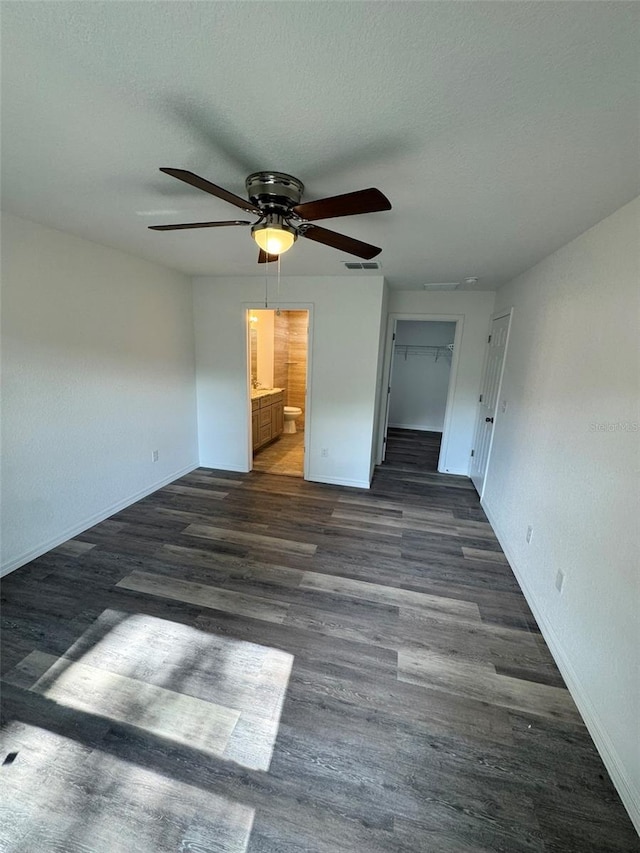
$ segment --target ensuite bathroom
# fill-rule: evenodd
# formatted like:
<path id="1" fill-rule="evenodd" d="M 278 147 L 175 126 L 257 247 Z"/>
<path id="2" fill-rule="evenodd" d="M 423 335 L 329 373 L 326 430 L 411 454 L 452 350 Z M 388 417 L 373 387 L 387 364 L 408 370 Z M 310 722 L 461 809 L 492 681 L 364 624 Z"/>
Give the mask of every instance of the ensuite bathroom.
<path id="1" fill-rule="evenodd" d="M 249 309 L 248 314 L 252 444 L 253 452 L 253 469 L 267 473 L 304 477 L 304 468 L 309 310 Z"/>

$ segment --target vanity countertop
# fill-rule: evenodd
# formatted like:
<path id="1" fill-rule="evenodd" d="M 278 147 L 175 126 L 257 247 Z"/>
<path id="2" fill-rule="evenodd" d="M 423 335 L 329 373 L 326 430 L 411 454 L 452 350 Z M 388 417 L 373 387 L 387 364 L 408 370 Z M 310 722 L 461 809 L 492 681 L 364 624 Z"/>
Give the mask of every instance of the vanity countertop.
<path id="1" fill-rule="evenodd" d="M 274 388 L 266 389 L 261 388 L 257 389 L 251 389 L 251 398 L 252 400 L 264 397 L 270 395 L 282 392 L 285 389 L 279 388 Z"/>

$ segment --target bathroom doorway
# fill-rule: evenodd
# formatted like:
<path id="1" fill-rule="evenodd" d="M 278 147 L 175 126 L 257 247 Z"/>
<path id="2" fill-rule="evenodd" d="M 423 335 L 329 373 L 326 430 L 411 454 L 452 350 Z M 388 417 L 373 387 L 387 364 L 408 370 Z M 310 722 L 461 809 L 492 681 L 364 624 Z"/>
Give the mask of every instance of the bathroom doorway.
<path id="1" fill-rule="evenodd" d="M 308 375 L 310 310 L 295 308 L 277 309 L 251 308 L 247 313 L 249 340 L 249 391 L 251 411 L 250 428 L 252 469 L 266 473 L 300 477 L 305 477 L 305 441 L 308 430 L 307 379 Z"/>

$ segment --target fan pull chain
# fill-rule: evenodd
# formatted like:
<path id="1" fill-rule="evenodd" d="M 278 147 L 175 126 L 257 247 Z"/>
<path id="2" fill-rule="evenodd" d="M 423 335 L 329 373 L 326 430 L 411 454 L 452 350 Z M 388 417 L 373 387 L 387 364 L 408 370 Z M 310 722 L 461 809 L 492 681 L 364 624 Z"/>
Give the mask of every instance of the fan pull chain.
<path id="1" fill-rule="evenodd" d="M 279 306 L 280 300 L 280 291 L 281 269 L 281 255 L 278 255 L 277 262 L 277 301 Z"/>

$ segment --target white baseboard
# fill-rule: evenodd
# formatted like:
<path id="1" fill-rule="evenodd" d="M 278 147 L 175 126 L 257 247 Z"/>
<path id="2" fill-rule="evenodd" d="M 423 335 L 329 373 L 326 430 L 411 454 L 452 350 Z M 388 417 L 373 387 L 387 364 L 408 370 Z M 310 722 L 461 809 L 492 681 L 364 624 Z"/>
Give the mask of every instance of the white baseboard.
<path id="1" fill-rule="evenodd" d="M 181 470 L 177 471 L 144 489 L 100 511 L 67 529 L 56 536 L 4 564 L 0 568 L 0 578 L 37 558 L 74 537 L 141 499 L 199 467 L 197 463 L 188 466 Z"/>
<path id="2" fill-rule="evenodd" d="M 505 538 L 500 531 L 491 512 L 484 502 L 480 503 L 492 527 L 547 644 L 599 753 L 637 832 L 640 834 L 640 794 L 626 771 L 624 764 L 613 744 L 590 698 L 584 689 L 554 630 L 538 607 L 532 594 L 510 551 Z"/>
<path id="3" fill-rule="evenodd" d="M 423 424 L 409 424 L 389 423 L 388 428 L 404 429 L 420 431 L 436 432 L 440 433 L 444 432 L 443 431 L 442 427 L 436 428 Z"/>
<path id="4" fill-rule="evenodd" d="M 370 483 L 367 481 L 361 481 L 342 478 L 321 476 L 323 477 L 311 476 L 307 479 L 312 482 L 334 485 L 352 487 L 363 489 L 370 489 Z"/>
<path id="5" fill-rule="evenodd" d="M 238 473 L 249 473 L 251 469 L 246 466 L 240 466 L 230 465 L 226 462 L 214 462 L 201 460 L 198 467 Z"/>
<path id="6" fill-rule="evenodd" d="M 463 476 L 469 478 L 469 472 L 468 467 L 464 469 L 460 469 L 452 468 L 454 469 L 444 468 L 438 467 L 438 473 L 456 476 Z"/>

